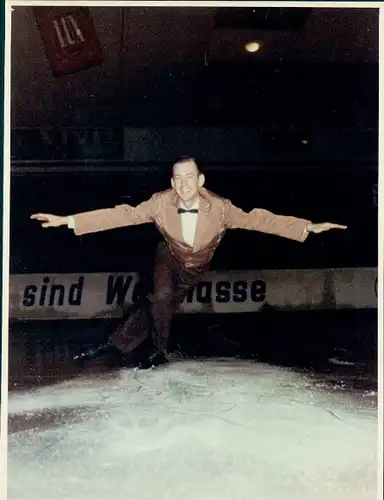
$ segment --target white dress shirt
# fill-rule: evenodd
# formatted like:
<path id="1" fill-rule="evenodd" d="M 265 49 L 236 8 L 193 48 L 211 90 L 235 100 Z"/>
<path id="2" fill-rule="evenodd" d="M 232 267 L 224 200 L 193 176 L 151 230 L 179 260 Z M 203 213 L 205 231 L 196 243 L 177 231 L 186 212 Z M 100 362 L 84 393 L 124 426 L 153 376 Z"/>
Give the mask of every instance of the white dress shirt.
<path id="1" fill-rule="evenodd" d="M 184 240 L 188 245 L 193 246 L 195 237 L 197 223 L 198 213 L 191 213 L 187 212 L 179 215 L 181 219 L 182 235 Z M 71 229 L 75 229 L 75 223 L 74 219 L 71 215 L 68 220 L 68 227 Z M 199 197 L 194 204 L 187 210 L 194 209 L 199 209 Z M 180 208 L 188 209 L 181 203 Z"/>
<path id="2" fill-rule="evenodd" d="M 198 213 L 184 213 L 179 215 L 181 218 L 182 235 L 184 240 L 188 245 L 193 246 L 195 237 L 197 223 Z M 199 199 L 197 199 L 193 206 L 189 207 L 188 210 L 193 209 L 199 209 Z M 181 202 L 180 208 L 186 208 Z"/>
<path id="3" fill-rule="evenodd" d="M 68 221 L 68 228 L 71 229 L 75 229 L 75 221 L 73 216 L 69 216 Z"/>

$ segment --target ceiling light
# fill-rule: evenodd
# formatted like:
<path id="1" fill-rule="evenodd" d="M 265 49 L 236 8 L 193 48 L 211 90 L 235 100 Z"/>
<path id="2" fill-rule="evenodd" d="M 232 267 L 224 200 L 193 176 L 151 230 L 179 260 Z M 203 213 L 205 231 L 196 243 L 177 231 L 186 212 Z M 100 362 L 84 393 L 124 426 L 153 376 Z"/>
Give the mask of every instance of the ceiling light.
<path id="1" fill-rule="evenodd" d="M 246 44 L 245 45 L 245 50 L 252 53 L 256 52 L 260 49 L 261 45 L 258 42 L 254 41 L 253 42 L 249 42 Z"/>

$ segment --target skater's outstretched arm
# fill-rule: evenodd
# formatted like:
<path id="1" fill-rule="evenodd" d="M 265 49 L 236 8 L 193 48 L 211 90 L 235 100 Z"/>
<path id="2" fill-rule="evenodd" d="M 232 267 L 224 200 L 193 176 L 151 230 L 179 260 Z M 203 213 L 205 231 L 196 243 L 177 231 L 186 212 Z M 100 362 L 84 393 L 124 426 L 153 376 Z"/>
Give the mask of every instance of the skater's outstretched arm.
<path id="1" fill-rule="evenodd" d="M 332 229 L 346 229 L 346 226 L 330 223 L 325 223 L 315 224 L 308 220 L 294 217 L 277 215 L 269 211 L 262 209 L 254 209 L 248 214 L 228 201 L 227 204 L 225 223 L 228 229 L 240 229 L 253 230 L 276 235 L 301 242 L 304 242 L 310 232 L 319 233 Z"/>
<path id="2" fill-rule="evenodd" d="M 154 217 L 158 207 L 158 195 L 154 194 L 149 200 L 143 202 L 135 207 L 126 204 L 117 206 L 113 208 L 104 209 L 81 213 L 69 216 L 58 216 L 51 214 L 40 213 L 31 215 L 31 218 L 41 222 L 42 227 L 47 228 L 53 227 L 66 226 L 73 229 L 76 235 L 82 235 L 121 227 L 141 224 L 153 222 Z"/>

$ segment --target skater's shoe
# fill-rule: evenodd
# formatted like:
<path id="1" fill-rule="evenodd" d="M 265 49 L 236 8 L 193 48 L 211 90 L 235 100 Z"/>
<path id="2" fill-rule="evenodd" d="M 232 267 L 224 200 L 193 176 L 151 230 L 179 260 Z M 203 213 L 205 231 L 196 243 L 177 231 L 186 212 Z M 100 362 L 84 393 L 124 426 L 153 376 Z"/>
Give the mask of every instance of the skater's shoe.
<path id="1" fill-rule="evenodd" d="M 167 356 L 163 353 L 159 351 L 155 351 L 157 352 L 152 353 L 149 357 L 139 361 L 137 368 L 144 370 L 148 369 L 152 367 L 155 367 L 169 363 Z"/>
<path id="2" fill-rule="evenodd" d="M 73 360 L 77 362 L 89 361 L 100 357 L 106 354 L 116 354 L 116 348 L 108 343 L 97 346 L 92 347 L 82 352 L 74 357 Z"/>

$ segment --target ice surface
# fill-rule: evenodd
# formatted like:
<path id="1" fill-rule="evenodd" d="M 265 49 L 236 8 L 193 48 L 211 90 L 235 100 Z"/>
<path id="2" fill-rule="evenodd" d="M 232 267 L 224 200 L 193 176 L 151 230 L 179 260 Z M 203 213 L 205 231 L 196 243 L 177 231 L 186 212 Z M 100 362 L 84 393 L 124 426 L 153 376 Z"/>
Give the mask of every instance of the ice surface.
<path id="1" fill-rule="evenodd" d="M 9 437 L 9 500 L 84 500 L 97 498 L 105 500 L 321 500 L 376 500 L 376 463 L 377 453 L 376 410 L 347 392 L 341 393 L 313 383 L 309 377 L 286 369 L 242 361 L 211 360 L 178 362 L 153 371 L 139 372 L 128 370 L 97 376 L 84 375 L 63 383 L 28 391 L 10 394 L 9 409 L 13 430 Z"/>

